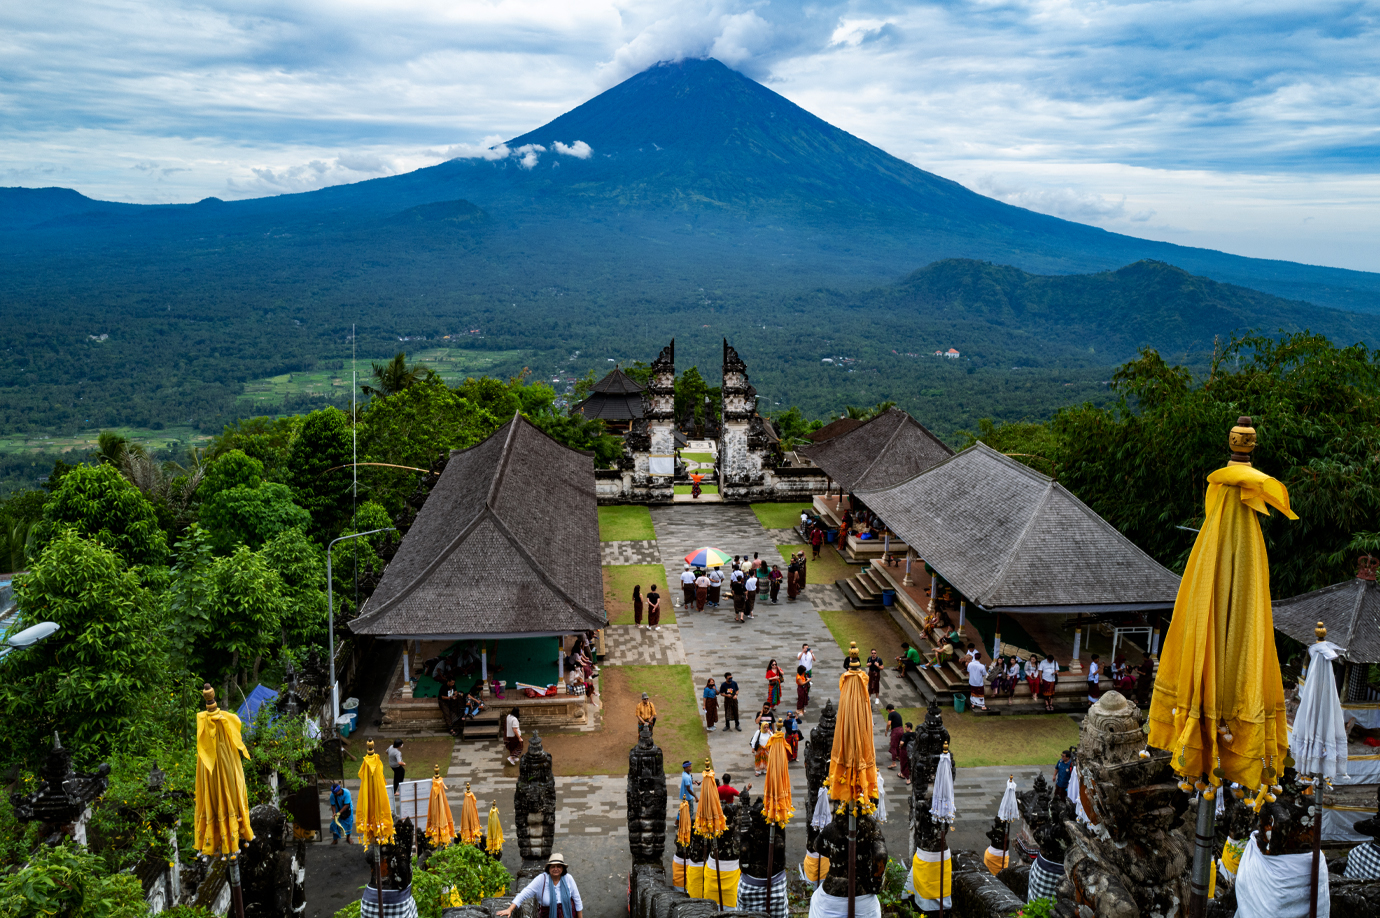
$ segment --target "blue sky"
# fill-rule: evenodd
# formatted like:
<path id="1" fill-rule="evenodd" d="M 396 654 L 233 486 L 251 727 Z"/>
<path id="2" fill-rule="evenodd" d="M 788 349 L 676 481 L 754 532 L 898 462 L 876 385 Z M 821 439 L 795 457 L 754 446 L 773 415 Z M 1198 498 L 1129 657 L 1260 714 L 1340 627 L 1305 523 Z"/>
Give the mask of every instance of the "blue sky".
<path id="1" fill-rule="evenodd" d="M 0 185 L 64 185 L 107 200 L 160 202 L 270 195 L 407 171 L 526 132 L 659 59 L 712 55 L 752 76 L 803 107 L 908 161 L 1010 203 L 1134 235 L 1273 258 L 1380 271 L 1380 2 L 977 0 L 922 2 L 580 2 L 576 0 L 398 0 L 394 2 L 223 0 L 68 0 L 62 4 L 13 3 L 0 10 Z"/>

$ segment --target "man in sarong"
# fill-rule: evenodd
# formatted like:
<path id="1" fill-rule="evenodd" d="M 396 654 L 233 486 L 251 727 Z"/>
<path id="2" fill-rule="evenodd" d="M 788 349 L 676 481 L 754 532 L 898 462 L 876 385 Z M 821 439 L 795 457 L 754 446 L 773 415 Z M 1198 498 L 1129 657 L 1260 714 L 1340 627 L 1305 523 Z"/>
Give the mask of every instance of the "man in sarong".
<path id="1" fill-rule="evenodd" d="M 691 608 L 695 600 L 695 575 L 687 564 L 681 576 L 681 581 L 683 593 L 683 600 L 682 607 L 687 610 Z"/>
<path id="2" fill-rule="evenodd" d="M 708 594 L 710 582 L 708 576 L 701 570 L 695 581 L 695 607 L 697 611 L 703 611 L 708 600 Z"/>

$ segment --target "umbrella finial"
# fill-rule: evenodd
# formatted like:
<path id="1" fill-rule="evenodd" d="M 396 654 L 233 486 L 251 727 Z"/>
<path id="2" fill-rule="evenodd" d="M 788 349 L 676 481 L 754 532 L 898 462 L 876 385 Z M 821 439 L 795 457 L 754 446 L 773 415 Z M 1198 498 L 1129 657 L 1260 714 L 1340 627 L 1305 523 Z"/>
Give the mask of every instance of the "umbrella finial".
<path id="1" fill-rule="evenodd" d="M 860 662 L 859 653 L 856 641 L 850 641 L 848 656 L 848 667 L 850 671 L 857 671 L 861 669 Z"/>
<path id="2" fill-rule="evenodd" d="M 204 683 L 202 694 L 208 712 L 214 713 L 219 709 L 215 699 L 215 692 L 209 683 Z"/>
<path id="3" fill-rule="evenodd" d="M 433 778 L 440 778 L 439 769 L 439 764 L 434 764 L 433 769 L 434 767 L 434 771 Z"/>
<path id="4" fill-rule="evenodd" d="M 1256 447 L 1256 431 L 1249 416 L 1240 416 L 1236 425 L 1231 430 L 1229 437 L 1229 445 L 1232 452 L 1229 465 L 1251 465 L 1250 454 Z"/>
<path id="5" fill-rule="evenodd" d="M 373 755 L 375 751 L 375 743 L 372 738 L 367 740 L 366 745 L 366 755 Z"/>
<path id="6" fill-rule="evenodd" d="M 1315 628 L 1315 635 L 1318 642 L 1322 642 L 1326 639 L 1327 629 L 1322 621 L 1319 621 Z"/>

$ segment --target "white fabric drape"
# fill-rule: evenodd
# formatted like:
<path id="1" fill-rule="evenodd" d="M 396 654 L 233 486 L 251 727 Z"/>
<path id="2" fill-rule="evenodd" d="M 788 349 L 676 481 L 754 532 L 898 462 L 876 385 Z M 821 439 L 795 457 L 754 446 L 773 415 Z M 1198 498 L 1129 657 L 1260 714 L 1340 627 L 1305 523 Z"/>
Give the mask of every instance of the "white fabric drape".
<path id="1" fill-rule="evenodd" d="M 1081 800 L 1081 786 L 1078 766 L 1074 765 L 1071 772 L 1068 788 L 1069 798 L 1074 805 L 1076 818 L 1085 825 L 1090 824 L 1090 820 Z"/>
<path id="2" fill-rule="evenodd" d="M 883 778 L 878 768 L 876 780 L 878 791 L 878 798 L 877 809 L 874 815 L 875 819 L 880 823 L 887 823 L 887 817 L 886 795 Z"/>
<path id="3" fill-rule="evenodd" d="M 1013 779 L 1009 778 L 999 805 L 998 818 L 1003 821 L 1012 821 L 1020 817 L 1016 795 L 1017 789 Z"/>
<path id="4" fill-rule="evenodd" d="M 954 776 L 951 755 L 945 751 L 939 758 L 933 786 L 930 814 L 936 819 L 952 825 L 956 817 L 954 786 Z"/>
<path id="5" fill-rule="evenodd" d="M 1343 649 L 1329 642 L 1321 641 L 1309 646 L 1309 663 L 1306 680 L 1299 693 L 1299 705 L 1290 737 L 1290 748 L 1298 774 L 1312 776 L 1321 775 L 1328 779 L 1347 775 L 1347 745 L 1344 713 L 1341 707 L 1331 663 Z"/>
<path id="6" fill-rule="evenodd" d="M 1260 852 L 1257 842 L 1258 831 L 1252 833 L 1245 847 L 1237 873 L 1236 894 L 1238 903 L 1237 918 L 1307 918 L 1309 911 L 1312 853 L 1267 856 Z M 1327 869 L 1319 871 L 1318 918 L 1330 918 L 1330 897 Z"/>
<path id="7" fill-rule="evenodd" d="M 827 790 L 822 787 L 818 793 L 817 802 L 811 818 L 811 827 L 820 830 L 826 827 L 832 820 Z"/>

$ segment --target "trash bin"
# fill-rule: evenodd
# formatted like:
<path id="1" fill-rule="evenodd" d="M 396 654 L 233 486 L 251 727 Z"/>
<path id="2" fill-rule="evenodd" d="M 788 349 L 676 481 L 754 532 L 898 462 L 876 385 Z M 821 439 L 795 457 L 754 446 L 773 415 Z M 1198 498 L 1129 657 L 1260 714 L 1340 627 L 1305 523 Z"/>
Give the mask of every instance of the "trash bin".
<path id="1" fill-rule="evenodd" d="M 836 529 L 830 529 L 826 531 L 826 540 L 831 543 L 835 542 L 837 538 L 838 530 Z"/>
<path id="2" fill-rule="evenodd" d="M 883 589 L 882 594 L 882 602 L 884 606 L 889 607 L 893 605 L 895 600 L 895 589 Z"/>
<path id="3" fill-rule="evenodd" d="M 966 693 L 959 693 L 955 692 L 953 696 L 954 709 L 956 713 L 962 713 L 965 711 L 967 702 L 967 697 Z"/>
<path id="4" fill-rule="evenodd" d="M 342 710 L 349 711 L 356 710 L 359 706 L 360 702 L 357 697 L 349 697 L 341 705 Z"/>

